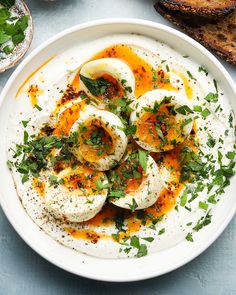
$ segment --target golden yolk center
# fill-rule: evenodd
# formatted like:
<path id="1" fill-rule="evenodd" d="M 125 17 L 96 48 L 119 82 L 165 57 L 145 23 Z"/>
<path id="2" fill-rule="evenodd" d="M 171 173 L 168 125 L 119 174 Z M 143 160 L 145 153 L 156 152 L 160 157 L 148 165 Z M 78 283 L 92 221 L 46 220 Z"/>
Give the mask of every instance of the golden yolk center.
<path id="1" fill-rule="evenodd" d="M 137 122 L 137 126 L 136 135 L 139 139 L 141 141 L 156 147 L 163 147 L 161 146 L 169 147 L 174 146 L 179 142 L 184 135 L 182 131 L 182 122 L 176 120 L 175 115 L 171 114 L 170 110 L 171 106 L 167 105 L 162 105 L 156 113 L 151 112 L 147 112 L 143 113 Z"/>
<path id="2" fill-rule="evenodd" d="M 144 172 L 142 168 L 136 160 L 132 160 L 130 161 L 126 161 L 121 164 L 115 171 L 115 182 L 113 183 L 113 187 L 116 188 L 117 186 L 118 190 L 121 186 L 122 188 L 125 193 L 129 193 L 137 191 L 143 180 L 144 175 Z"/>
<path id="3" fill-rule="evenodd" d="M 87 195 L 89 194 L 93 194 L 96 189 L 97 191 L 96 182 L 103 177 L 103 173 L 94 171 L 88 167 L 82 166 L 81 167 L 77 167 L 74 171 L 67 175 L 63 178 L 63 185 L 65 185 L 69 191 L 80 190 L 82 191 L 82 193 Z"/>
<path id="4" fill-rule="evenodd" d="M 103 158 L 113 153 L 115 144 L 114 141 L 115 140 L 107 126 L 99 120 L 94 119 L 86 123 L 80 128 L 79 135 L 80 151 L 83 156 L 88 162 L 92 162 L 101 158 Z"/>

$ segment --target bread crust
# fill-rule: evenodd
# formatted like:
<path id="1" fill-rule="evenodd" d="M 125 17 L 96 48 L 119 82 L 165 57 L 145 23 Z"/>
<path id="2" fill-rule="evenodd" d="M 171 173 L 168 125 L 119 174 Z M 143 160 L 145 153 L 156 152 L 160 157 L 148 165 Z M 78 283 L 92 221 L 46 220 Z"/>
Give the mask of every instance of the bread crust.
<path id="1" fill-rule="evenodd" d="M 228 62 L 236 66 L 236 10 L 228 16 L 218 21 L 215 20 L 207 21 L 203 18 L 195 17 L 179 12 L 167 9 L 160 1 L 155 4 L 155 8 L 162 16 L 181 29 L 193 38 L 202 44 L 207 48 Z"/>
<path id="2" fill-rule="evenodd" d="M 166 7 L 171 10 L 176 10 L 180 11 L 184 13 L 201 16 L 204 17 L 211 19 L 216 19 L 228 14 L 232 12 L 236 7 L 236 1 L 234 0 L 226 0 L 216 1 L 214 0 L 210 2 L 209 0 L 195 0 L 193 3 L 193 0 L 160 0 L 159 2 L 163 4 Z"/>

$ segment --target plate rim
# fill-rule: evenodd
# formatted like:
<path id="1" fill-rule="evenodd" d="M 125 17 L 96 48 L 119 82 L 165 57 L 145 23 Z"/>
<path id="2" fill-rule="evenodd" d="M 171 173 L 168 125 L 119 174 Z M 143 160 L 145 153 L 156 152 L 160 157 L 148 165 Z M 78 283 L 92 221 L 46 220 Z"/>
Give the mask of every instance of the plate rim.
<path id="1" fill-rule="evenodd" d="M 227 79 L 232 91 L 236 94 L 236 86 L 231 76 L 225 68 L 215 56 L 195 40 L 183 33 L 171 27 L 152 21 L 136 18 L 109 18 L 105 19 L 100 19 L 86 22 L 71 27 L 58 33 L 42 43 L 42 44 L 33 50 L 20 64 L 11 75 L 3 89 L 0 96 L 0 109 L 11 84 L 23 68 L 42 50 L 59 39 L 62 38 L 68 34 L 91 27 L 95 27 L 100 25 L 119 24 L 124 24 L 139 25 L 161 30 L 174 35 L 183 40 L 191 44 L 201 52 L 221 71 L 223 76 Z M 112 279 L 106 278 L 102 275 L 98 274 L 94 275 L 90 273 L 81 273 L 79 269 L 76 272 L 63 264 L 62 262 L 56 261 L 48 255 L 35 244 L 31 241 L 18 225 L 7 211 L 7 205 L 1 195 L 0 202 L 2 209 L 8 220 L 18 234 L 26 243 L 29 246 L 42 257 L 51 263 L 60 268 L 76 275 L 95 280 L 111 282 L 126 282 L 139 281 L 157 277 L 175 270 L 196 258 L 198 256 L 203 252 L 220 236 L 232 219 L 236 211 L 236 202 L 232 208 L 227 217 L 218 229 L 208 240 L 209 241 L 202 246 L 200 246 L 197 252 L 190 255 L 183 259 L 178 263 L 166 270 L 160 271 L 158 273 L 142 274 L 133 278 L 134 277 Z"/>

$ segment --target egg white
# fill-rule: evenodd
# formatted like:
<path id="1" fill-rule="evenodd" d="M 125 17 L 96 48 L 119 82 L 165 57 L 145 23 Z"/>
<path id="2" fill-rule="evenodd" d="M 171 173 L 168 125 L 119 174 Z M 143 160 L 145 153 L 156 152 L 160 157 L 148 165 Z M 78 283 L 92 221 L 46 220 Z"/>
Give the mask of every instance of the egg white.
<path id="1" fill-rule="evenodd" d="M 116 80 L 124 90 L 129 87 L 131 91 L 125 91 L 126 95 L 125 96 L 129 99 L 134 99 L 135 79 L 134 75 L 132 71 L 126 63 L 116 58 L 102 58 L 100 59 L 94 60 L 86 63 L 81 69 L 80 74 L 88 78 L 92 79 L 96 79 L 104 74 L 108 74 L 116 79 Z M 84 84 L 80 78 L 81 89 L 85 91 L 88 96 L 95 98 Z"/>
<path id="2" fill-rule="evenodd" d="M 87 194 L 79 189 L 74 190 L 70 191 L 65 185 L 59 184 L 55 186 L 50 184 L 48 177 L 47 179 L 45 189 L 45 206 L 49 211 L 55 218 L 64 220 L 72 222 L 80 222 L 88 220 L 94 217 L 102 208 L 106 200 L 107 194 L 107 189 L 103 189 L 99 191 L 95 191 L 94 194 Z M 74 172 L 71 168 L 66 168 L 57 175 L 58 179 L 62 179 L 67 176 L 72 175 L 77 172 L 75 168 Z M 106 185 L 108 182 L 104 174 L 104 179 L 101 184 Z"/>
<path id="3" fill-rule="evenodd" d="M 188 106 L 191 110 L 191 105 L 187 98 L 183 95 L 178 94 L 178 92 L 158 89 L 157 90 L 153 90 L 146 93 L 138 99 L 138 101 L 133 103 L 132 108 L 135 110 L 131 114 L 130 119 L 131 125 L 136 125 L 140 117 L 146 112 L 143 108 L 153 108 L 156 102 L 159 103 L 166 97 L 171 97 L 171 101 L 170 104 L 174 106 L 174 109 L 178 108 L 182 106 Z M 138 145 L 142 147 L 143 149 L 154 152 L 158 152 L 170 150 L 165 145 L 159 146 L 155 146 L 139 139 L 135 133 L 134 137 Z M 179 139 L 177 143 L 183 142 L 186 137 L 190 134 L 193 125 L 193 121 L 183 127 L 182 132 L 183 136 Z M 178 123 L 185 120 L 192 119 L 192 114 L 188 114 L 184 115 L 176 112 L 175 118 Z"/>
<path id="4" fill-rule="evenodd" d="M 128 193 L 123 197 L 110 199 L 110 202 L 119 207 L 127 209 L 130 209 L 130 204 L 131 206 L 135 200 L 137 206 L 136 210 L 143 209 L 147 208 L 153 205 L 158 199 L 163 188 L 163 184 L 161 178 L 158 167 L 153 158 L 149 155 L 147 159 L 147 168 L 143 178 L 142 182 L 136 191 Z"/>

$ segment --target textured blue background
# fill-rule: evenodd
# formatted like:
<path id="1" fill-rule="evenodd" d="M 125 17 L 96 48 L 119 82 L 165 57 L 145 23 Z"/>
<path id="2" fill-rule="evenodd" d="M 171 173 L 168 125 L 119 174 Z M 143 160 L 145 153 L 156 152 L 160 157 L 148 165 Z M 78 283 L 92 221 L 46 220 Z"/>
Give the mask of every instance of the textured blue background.
<path id="1" fill-rule="evenodd" d="M 235 217 L 220 238 L 206 251 L 196 259 L 185 266 L 169 274 L 150 280 L 132 283 L 125 283 L 121 284 L 98 282 L 75 276 L 57 268 L 46 261 L 30 249 L 16 233 L 7 220 L 0 208 L 0 295 L 26 295 L 30 294 L 41 295 L 94 294 L 137 294 L 156 294 L 167 295 L 171 294 L 192 295 L 210 294 L 231 295 L 236 294 L 236 219 Z M 155 11 L 153 7 L 155 0 L 70 0 L 59 0 L 51 2 L 46 2 L 42 0 L 27 0 L 28 5 L 32 13 L 35 27 L 34 38 L 30 51 L 31 51 L 44 41 L 55 34 L 73 25 L 95 19 L 113 17 L 131 17 L 147 19 L 167 24 Z M 0 75 L 0 91 L 1 91 L 12 71 L 12 70 Z M 231 66 L 225 65 L 232 76 L 236 81 L 236 69 Z"/>

